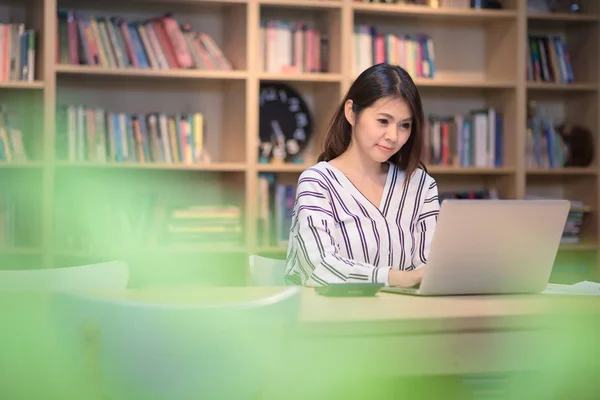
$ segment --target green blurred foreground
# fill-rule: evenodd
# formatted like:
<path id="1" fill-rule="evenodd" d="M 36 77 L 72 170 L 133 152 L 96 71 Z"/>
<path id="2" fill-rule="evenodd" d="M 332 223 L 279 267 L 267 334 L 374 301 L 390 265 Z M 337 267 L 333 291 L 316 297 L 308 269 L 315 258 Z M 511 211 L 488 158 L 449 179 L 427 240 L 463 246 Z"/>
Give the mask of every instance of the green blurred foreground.
<path id="1" fill-rule="evenodd" d="M 100 387 L 107 384 L 129 388 L 130 395 L 122 398 L 135 399 L 176 398 L 160 396 L 160 390 L 176 392 L 182 374 L 196 379 L 200 386 L 185 399 L 231 398 L 318 399 L 471 399 L 474 387 L 480 393 L 504 395 L 506 399 L 600 399 L 600 306 L 595 313 L 593 299 L 559 297 L 555 314 L 522 318 L 522 329 L 482 336 L 473 331 L 466 342 L 460 330 L 442 335 L 409 333 L 420 329 L 419 324 L 406 324 L 406 334 L 391 336 L 382 333 L 386 322 L 366 319 L 364 323 L 311 323 L 335 309 L 351 314 L 350 299 L 314 298 L 314 316 L 292 308 L 266 323 L 265 314 L 239 310 L 233 314 L 217 310 L 193 320 L 181 309 L 148 323 L 140 313 L 134 318 L 124 310 L 108 313 L 95 332 L 129 332 L 124 341 L 121 336 L 116 358 L 98 356 L 106 353 L 100 344 L 93 345 L 94 331 L 86 331 L 85 324 L 71 326 L 67 321 L 74 315 L 56 313 L 56 299 L 46 295 L 7 294 L 0 302 L 2 325 L 0 336 L 0 399 L 101 399 Z M 197 304 L 215 301 L 222 303 L 239 301 L 245 296 L 240 289 L 172 288 L 154 295 L 158 304 Z M 480 333 L 503 320 L 499 318 L 480 322 Z M 221 397 L 215 392 L 226 387 L 230 393 L 240 393 L 239 397 Z M 192 370 L 177 370 L 175 354 Z M 488 369 L 485 374 L 474 380 L 476 366 Z M 278 317 L 282 321 L 287 317 L 292 323 L 276 324 Z M 251 389 L 248 396 L 243 395 L 245 386 Z M 435 375 L 426 377 L 424 370 L 429 370 Z M 535 327 L 547 326 L 554 329 L 540 330 Z M 502 370 L 509 365 L 513 373 Z M 374 304 L 377 299 L 363 299 Z M 334 328 L 335 334 L 325 333 Z"/>

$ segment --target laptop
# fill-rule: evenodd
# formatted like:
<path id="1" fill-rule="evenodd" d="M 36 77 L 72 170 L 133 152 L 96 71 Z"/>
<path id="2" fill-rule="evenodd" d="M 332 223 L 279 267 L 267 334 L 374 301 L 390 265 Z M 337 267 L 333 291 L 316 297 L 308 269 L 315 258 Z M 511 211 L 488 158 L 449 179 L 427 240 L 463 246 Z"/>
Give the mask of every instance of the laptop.
<path id="1" fill-rule="evenodd" d="M 388 287 L 380 288 L 385 292 L 432 296 L 441 295 L 522 294 L 542 292 L 547 286 L 571 205 L 568 200 L 490 200 L 446 199 L 441 204 L 436 229 L 431 244 L 427 262 L 420 285 L 414 288 Z"/>

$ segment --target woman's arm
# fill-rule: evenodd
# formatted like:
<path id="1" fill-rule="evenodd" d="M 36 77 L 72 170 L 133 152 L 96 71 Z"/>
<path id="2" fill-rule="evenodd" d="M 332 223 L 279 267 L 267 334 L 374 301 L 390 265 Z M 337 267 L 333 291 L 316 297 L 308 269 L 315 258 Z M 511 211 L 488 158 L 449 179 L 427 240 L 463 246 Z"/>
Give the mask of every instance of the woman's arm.
<path id="1" fill-rule="evenodd" d="M 415 268 L 420 268 L 426 264 L 432 239 L 435 231 L 440 207 L 438 195 L 438 188 L 436 182 L 433 178 L 429 177 L 422 196 L 424 200 L 416 225 L 415 236 L 415 249 L 412 262 Z"/>

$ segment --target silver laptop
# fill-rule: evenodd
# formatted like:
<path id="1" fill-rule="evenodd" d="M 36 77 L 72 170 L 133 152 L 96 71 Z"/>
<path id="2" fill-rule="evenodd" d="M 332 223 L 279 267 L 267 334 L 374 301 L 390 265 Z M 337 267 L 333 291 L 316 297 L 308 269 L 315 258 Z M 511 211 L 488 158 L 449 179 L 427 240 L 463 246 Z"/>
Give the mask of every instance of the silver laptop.
<path id="1" fill-rule="evenodd" d="M 422 281 L 417 288 L 385 287 L 380 291 L 421 295 L 515 294 L 524 293 L 537 293 L 543 291 L 547 286 L 570 208 L 569 200 L 487 200 L 447 199 L 442 202 L 438 219 Z"/>

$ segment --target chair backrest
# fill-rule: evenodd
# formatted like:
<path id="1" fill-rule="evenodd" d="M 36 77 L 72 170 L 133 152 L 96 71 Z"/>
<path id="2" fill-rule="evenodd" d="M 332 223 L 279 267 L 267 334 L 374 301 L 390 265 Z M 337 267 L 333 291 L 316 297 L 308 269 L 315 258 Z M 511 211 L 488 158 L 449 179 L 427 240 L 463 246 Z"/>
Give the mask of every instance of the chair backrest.
<path id="1" fill-rule="evenodd" d="M 272 289 L 257 294 L 255 288 L 241 287 L 234 290 L 248 291 L 250 300 L 226 301 L 232 298 L 231 288 L 200 288 L 198 294 L 201 299 L 187 302 L 166 304 L 157 299 L 152 302 L 105 298 L 97 296 L 68 293 L 57 295 L 55 303 L 57 336 L 61 337 L 69 348 L 82 343 L 83 334 L 88 344 L 78 350 L 84 353 L 89 365 L 96 365 L 96 373 L 103 395 L 112 400 L 127 399 L 187 399 L 199 396 L 205 399 L 250 399 L 257 395 L 269 378 L 283 345 L 285 327 L 296 323 L 299 315 L 300 293 L 298 288 Z M 226 293 L 210 303 L 212 295 L 208 291 L 219 293 L 221 289 Z M 171 298 L 178 295 L 176 290 Z"/>
<path id="2" fill-rule="evenodd" d="M 127 264 L 121 261 L 107 262 L 71 267 L 29 270 L 0 270 L 0 292 L 32 292 L 55 291 L 86 290 L 115 290 L 127 288 L 129 273 Z"/>
<path id="3" fill-rule="evenodd" d="M 5 360 L 10 360 L 10 368 L 0 368 L 0 398 L 7 397 L 1 395 L 10 393 L 12 398 L 77 398 L 74 374 L 66 373 L 67 363 L 63 356 L 63 352 L 52 329 L 53 323 L 50 313 L 51 296 L 52 292 L 66 292 L 82 290 L 123 290 L 128 286 L 129 275 L 127 263 L 119 261 L 80 266 L 38 270 L 0 270 L 0 313 L 3 323 L 0 333 L 0 353 Z M 23 384 L 35 380 L 35 385 Z"/>
<path id="4" fill-rule="evenodd" d="M 285 276 L 286 260 L 276 259 L 269 258 L 257 255 L 249 255 L 249 266 L 253 285 L 258 286 L 286 286 Z"/>

